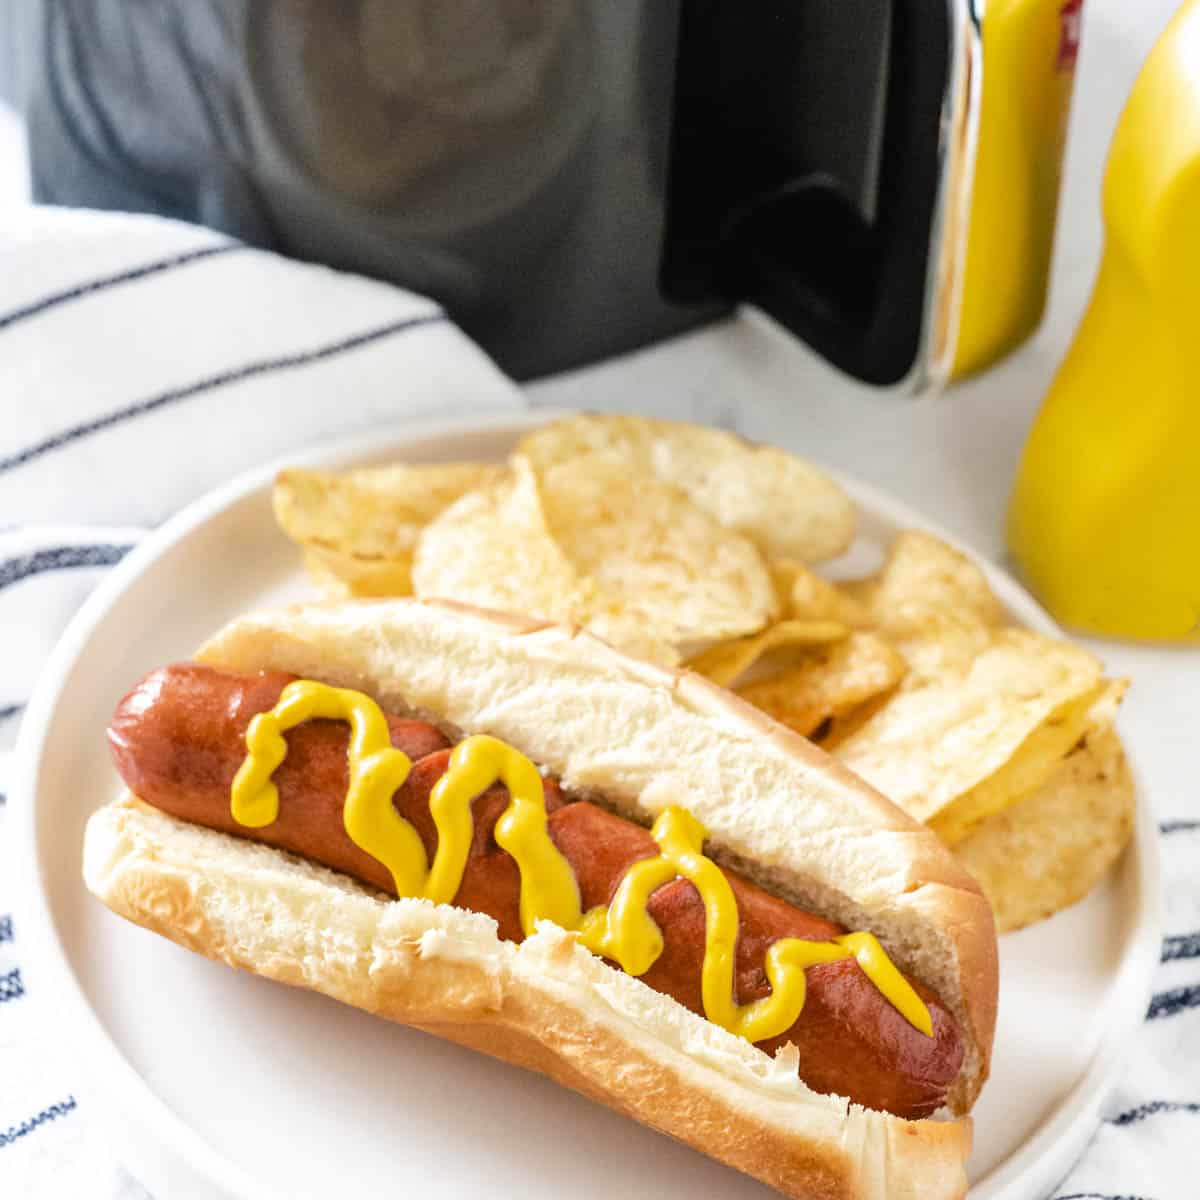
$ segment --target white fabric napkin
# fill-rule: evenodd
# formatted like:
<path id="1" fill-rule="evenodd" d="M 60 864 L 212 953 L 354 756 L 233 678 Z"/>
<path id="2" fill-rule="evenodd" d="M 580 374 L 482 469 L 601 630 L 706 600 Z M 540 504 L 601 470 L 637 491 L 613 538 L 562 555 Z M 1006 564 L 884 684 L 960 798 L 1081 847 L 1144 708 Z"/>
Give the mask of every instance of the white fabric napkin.
<path id="1" fill-rule="evenodd" d="M 72 614 L 102 576 L 145 533 L 189 501 L 244 469 L 321 440 L 412 418 L 521 407 L 522 394 L 429 300 L 391 286 L 252 250 L 203 229 L 158 218 L 43 208 L 0 209 L 0 571 L 0 794 L 6 793 L 6 759 L 39 669 Z M 22 931 L 12 918 L 0 879 L 0 1198 L 27 1200 L 145 1200 L 146 1192 L 121 1169 L 91 1125 L 69 1069 L 39 1015 L 39 997 L 22 976 Z M 0 841 L 7 806 L 0 800 Z"/>

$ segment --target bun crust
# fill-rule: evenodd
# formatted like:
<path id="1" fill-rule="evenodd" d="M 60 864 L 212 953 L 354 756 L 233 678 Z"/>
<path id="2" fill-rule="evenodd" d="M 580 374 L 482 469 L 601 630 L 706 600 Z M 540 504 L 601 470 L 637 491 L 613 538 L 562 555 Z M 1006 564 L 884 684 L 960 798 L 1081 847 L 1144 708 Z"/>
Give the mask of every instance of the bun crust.
<path id="1" fill-rule="evenodd" d="M 963 1166 L 972 1142 L 970 1119 L 910 1122 L 810 1091 L 796 1076 L 794 1062 L 775 1060 L 586 952 L 573 938 L 549 924 L 519 945 L 498 940 L 492 919 L 423 900 L 389 900 L 335 873 L 273 849 L 187 824 L 127 796 L 92 815 L 85 838 L 84 874 L 88 887 L 116 913 L 208 957 L 277 981 L 308 988 L 383 1017 L 419 1028 L 546 1076 L 675 1138 L 800 1200 L 961 1200 L 967 1191 Z"/>

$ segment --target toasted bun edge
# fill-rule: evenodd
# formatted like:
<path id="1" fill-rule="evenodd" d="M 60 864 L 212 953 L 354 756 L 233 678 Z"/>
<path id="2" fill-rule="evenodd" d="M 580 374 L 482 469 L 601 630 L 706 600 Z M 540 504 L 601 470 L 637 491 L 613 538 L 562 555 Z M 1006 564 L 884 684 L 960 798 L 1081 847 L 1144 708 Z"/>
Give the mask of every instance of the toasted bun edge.
<path id="1" fill-rule="evenodd" d="M 963 1167 L 971 1142 L 970 1119 L 908 1121 L 812 1092 L 794 1074 L 794 1064 L 772 1061 L 752 1047 L 597 959 L 552 925 L 518 945 L 499 941 L 491 918 L 420 900 L 390 901 L 342 876 L 273 849 L 181 822 L 128 796 L 93 813 L 85 834 L 84 874 L 87 885 L 112 911 L 195 952 L 273 980 L 314 990 L 387 1019 L 413 1026 L 542 1074 L 692 1146 L 798 1199 L 962 1198 L 967 1186 Z"/>

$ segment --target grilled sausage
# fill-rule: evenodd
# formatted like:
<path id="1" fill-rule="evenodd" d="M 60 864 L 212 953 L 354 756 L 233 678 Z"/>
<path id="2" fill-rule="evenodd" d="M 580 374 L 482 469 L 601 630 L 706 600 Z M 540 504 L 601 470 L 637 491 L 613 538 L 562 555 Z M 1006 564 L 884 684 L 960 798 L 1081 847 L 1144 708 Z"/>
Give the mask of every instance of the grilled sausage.
<path id="1" fill-rule="evenodd" d="M 138 798 L 180 819 L 277 847 L 343 872 L 382 891 L 396 894 L 389 870 L 350 841 L 341 816 L 348 784 L 348 729 L 343 722 L 312 719 L 285 733 L 289 751 L 273 776 L 280 798 L 278 818 L 268 826 L 251 830 L 233 821 L 229 789 L 246 753 L 245 732 L 252 717 L 273 707 L 292 676 L 280 673 L 237 675 L 194 664 L 181 664 L 153 671 L 119 703 L 108 732 L 117 771 Z M 759 1045 L 770 1054 L 789 1041 L 798 1046 L 801 1076 L 810 1087 L 909 1118 L 925 1117 L 940 1107 L 962 1063 L 963 1047 L 954 1019 L 930 991 L 913 984 L 931 1012 L 934 1037 L 922 1035 L 881 995 L 852 958 L 808 969 L 806 1006 L 790 1030 Z M 609 902 L 630 865 L 660 852 L 649 831 L 590 802 L 568 798 L 553 779 L 544 780 L 549 834 L 574 871 L 585 910 Z M 845 931 L 840 926 L 804 912 L 732 872 L 726 872 L 738 903 L 739 929 L 735 967 L 736 1000 L 743 1004 L 769 994 L 763 958 L 770 943 L 786 936 L 825 941 Z M 653 892 L 647 910 L 663 933 L 664 950 L 642 980 L 702 1015 L 701 970 L 705 948 L 705 908 L 693 884 L 678 878 Z M 501 938 L 520 941 L 519 872 L 514 860 L 494 842 L 494 825 L 509 803 L 507 790 L 497 784 L 473 801 L 474 839 L 455 905 L 493 916 Z M 392 744 L 413 760 L 412 770 L 392 800 L 399 813 L 415 827 L 431 859 L 438 840 L 428 803 L 431 790 L 448 768 L 452 743 L 431 723 L 388 715 Z"/>

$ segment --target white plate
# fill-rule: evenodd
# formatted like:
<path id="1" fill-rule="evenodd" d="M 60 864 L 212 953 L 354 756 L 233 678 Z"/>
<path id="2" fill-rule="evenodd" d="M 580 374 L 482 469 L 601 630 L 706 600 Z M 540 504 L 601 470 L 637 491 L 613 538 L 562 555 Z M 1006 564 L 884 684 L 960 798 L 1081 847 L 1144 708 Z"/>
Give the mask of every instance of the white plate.
<path id="1" fill-rule="evenodd" d="M 116 700 L 143 671 L 182 657 L 226 619 L 245 609 L 308 594 L 296 552 L 275 529 L 268 500 L 274 466 L 239 479 L 191 506 L 135 550 L 89 599 L 53 656 L 24 720 L 10 820 L 29 945 L 39 947 L 29 973 L 34 987 L 59 1001 L 59 1025 L 86 1082 L 87 1113 L 105 1122 L 120 1156 L 160 1200 L 404 1194 L 421 1185 L 437 1196 L 599 1197 L 653 1195 L 659 1200 L 717 1194 L 766 1200 L 767 1189 L 547 1081 L 324 999 L 220 968 L 113 916 L 86 893 L 79 875 L 81 835 L 88 814 L 118 790 L 102 734 Z M 1000 1015 L 992 1078 L 977 1108 L 972 1200 L 1027 1200 L 1051 1189 L 1081 1149 L 1144 1012 L 1160 939 L 1156 839 L 1147 808 L 1142 809 L 1133 848 L 1112 878 L 1083 904 L 1002 942 Z M 549 416 L 541 412 L 374 435 L 315 453 L 306 461 L 337 465 L 395 457 L 418 461 L 501 457 L 523 430 Z M 895 530 L 930 523 L 868 487 L 843 480 L 862 511 L 857 563 L 868 565 Z M 1049 619 L 1011 579 L 989 566 L 991 581 L 1017 621 L 1053 633 Z"/>

